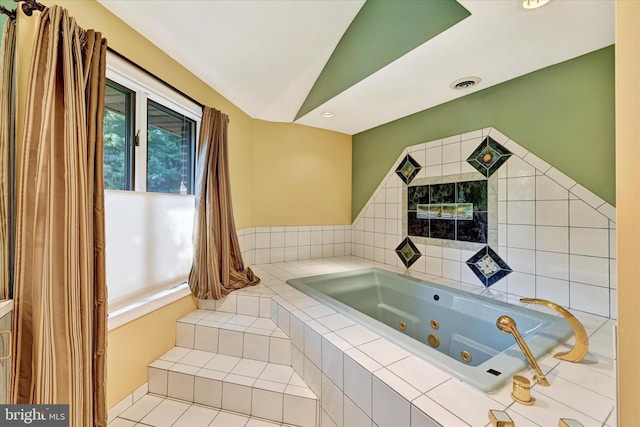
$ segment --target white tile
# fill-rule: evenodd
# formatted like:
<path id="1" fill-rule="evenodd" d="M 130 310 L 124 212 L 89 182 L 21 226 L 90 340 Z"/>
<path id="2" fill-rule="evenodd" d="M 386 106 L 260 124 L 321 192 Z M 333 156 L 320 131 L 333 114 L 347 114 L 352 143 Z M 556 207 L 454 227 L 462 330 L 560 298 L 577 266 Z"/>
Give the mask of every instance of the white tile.
<path id="1" fill-rule="evenodd" d="M 507 223 L 511 224 L 532 225 L 536 224 L 536 206 L 534 201 L 511 201 L 507 203 Z"/>
<path id="2" fill-rule="evenodd" d="M 133 427 L 137 424 L 136 423 L 135 421 L 126 420 L 121 418 L 115 418 L 117 419 L 113 419 L 113 421 L 108 422 L 108 427 Z"/>
<path id="3" fill-rule="evenodd" d="M 326 375 L 322 375 L 322 383 L 321 406 L 338 426 L 343 426 L 343 402 L 344 396 L 340 388 L 329 379 Z"/>
<path id="4" fill-rule="evenodd" d="M 571 255 L 569 260 L 570 264 L 570 280 L 573 282 L 580 282 L 599 286 L 608 287 L 609 285 L 609 259 L 605 258 L 590 257 L 575 255 Z"/>
<path id="5" fill-rule="evenodd" d="M 263 361 L 269 361 L 269 336 L 253 334 L 249 333 L 244 333 L 243 353 L 243 357 L 256 360 Z"/>
<path id="6" fill-rule="evenodd" d="M 317 396 L 321 396 L 321 371 L 319 367 L 318 367 L 307 358 L 305 356 L 303 366 L 303 378 L 305 382 L 309 387 Z"/>
<path id="7" fill-rule="evenodd" d="M 313 399 L 309 399 L 296 396 L 289 396 L 285 395 L 284 398 L 283 422 L 289 424 L 304 427 L 316 427 L 317 403 Z"/>
<path id="8" fill-rule="evenodd" d="M 569 196 L 568 190 L 557 182 L 546 176 L 538 176 L 536 179 L 536 200 L 568 200 Z"/>
<path id="9" fill-rule="evenodd" d="M 239 357 L 221 354 L 217 354 L 205 367 L 206 369 L 210 369 L 222 372 L 230 372 L 237 363 L 241 360 Z"/>
<path id="10" fill-rule="evenodd" d="M 344 356 L 344 392 L 367 416 L 371 417 L 372 381 L 372 375 L 370 371 L 366 369 L 356 362 L 349 356 Z"/>
<path id="11" fill-rule="evenodd" d="M 442 258 L 444 259 L 456 261 L 461 261 L 461 252 L 459 249 L 444 247 L 442 249 Z"/>
<path id="12" fill-rule="evenodd" d="M 538 200 L 535 205 L 536 211 L 535 223 L 538 225 L 553 226 L 569 226 L 569 204 L 568 200 L 560 200 L 542 201 Z"/>
<path id="13" fill-rule="evenodd" d="M 507 176 L 510 178 L 531 177 L 535 176 L 535 168 L 528 163 L 523 160 L 517 155 L 511 155 L 506 164 L 507 172 Z"/>
<path id="14" fill-rule="evenodd" d="M 281 422 L 283 417 L 283 394 L 265 390 L 262 390 L 254 388 L 252 391 L 252 403 L 251 412 L 252 416 L 258 417 Z"/>
<path id="15" fill-rule="evenodd" d="M 577 196 L 591 206 L 595 208 L 598 208 L 606 202 L 604 200 L 587 189 L 579 184 L 577 184 L 570 188 L 570 192 Z"/>
<path id="16" fill-rule="evenodd" d="M 213 358 L 214 354 L 204 351 L 196 350 L 192 350 L 186 355 L 180 359 L 179 363 L 199 367 L 203 367 Z"/>
<path id="17" fill-rule="evenodd" d="M 365 343 L 378 339 L 379 335 L 360 325 L 355 325 L 335 331 L 335 333 L 349 343 L 354 346 L 358 346 Z"/>
<path id="18" fill-rule="evenodd" d="M 438 403 L 470 425 L 475 426 L 483 426 L 488 424 L 488 418 L 487 416 L 489 409 L 495 409 L 498 403 L 486 394 L 479 392 L 468 385 L 456 380 L 449 380 L 426 394 L 430 398 Z M 459 396 L 466 396 L 467 398 L 461 400 Z"/>
<path id="19" fill-rule="evenodd" d="M 432 275 L 437 276 L 442 276 L 442 258 L 438 258 L 432 257 L 426 256 L 428 257 L 423 257 L 425 262 L 425 272 Z"/>
<path id="20" fill-rule="evenodd" d="M 424 166 L 430 166 L 442 164 L 442 146 L 437 146 L 439 147 L 430 148 L 426 150 L 425 162 Z"/>
<path id="21" fill-rule="evenodd" d="M 194 389 L 194 401 L 195 403 L 212 407 L 220 408 L 222 403 L 222 380 L 211 379 L 202 376 L 198 376 L 195 378 Z"/>
<path id="22" fill-rule="evenodd" d="M 535 274 L 535 251 L 529 249 L 507 248 L 508 254 L 507 260 L 508 259 L 507 263 L 512 270 L 517 272 Z"/>
<path id="23" fill-rule="evenodd" d="M 219 410 L 193 405 L 188 408 L 172 427 L 185 427 L 204 426 L 208 426 L 219 412 Z"/>
<path id="24" fill-rule="evenodd" d="M 560 252 L 564 253 L 568 252 L 569 246 L 569 229 L 568 227 L 536 226 L 536 239 L 535 244 L 537 249 L 541 251 Z"/>
<path id="25" fill-rule="evenodd" d="M 370 418 L 353 402 L 345 396 L 344 399 L 344 426 L 353 427 L 372 427 L 372 422 Z"/>
<path id="26" fill-rule="evenodd" d="M 167 396 L 189 402 L 193 402 L 194 396 L 194 375 L 171 371 L 168 374 Z"/>
<path id="27" fill-rule="evenodd" d="M 598 208 L 598 211 L 604 215 L 609 219 L 614 222 L 616 222 L 617 218 L 616 212 L 616 208 L 611 205 L 608 203 L 604 203 L 603 205 Z"/>
<path id="28" fill-rule="evenodd" d="M 568 189 L 572 187 L 576 184 L 576 181 L 566 175 L 558 170 L 552 167 L 546 173 L 547 176 L 565 188 Z"/>
<path id="29" fill-rule="evenodd" d="M 459 281 L 461 277 L 461 263 L 457 261 L 453 261 L 444 259 L 442 261 L 442 276 L 448 279 Z"/>
<path id="30" fill-rule="evenodd" d="M 165 396 L 167 395 L 167 384 L 169 372 L 165 369 L 160 369 L 149 367 L 147 369 L 147 376 L 149 383 L 149 390 L 151 393 L 158 394 Z"/>
<path id="31" fill-rule="evenodd" d="M 442 163 L 446 163 L 459 162 L 462 160 L 461 156 L 460 147 L 460 143 L 450 143 L 452 144 L 443 145 L 442 150 Z"/>
<path id="32" fill-rule="evenodd" d="M 582 228 L 574 227 L 570 227 L 570 254 L 585 255 L 600 257 L 609 257 L 609 231 L 605 229 Z"/>
<path id="33" fill-rule="evenodd" d="M 156 396 L 146 395 L 133 405 L 122 413 L 121 412 L 120 417 L 128 420 L 139 421 L 145 416 L 154 408 L 163 401 L 163 398 Z"/>
<path id="34" fill-rule="evenodd" d="M 509 247 L 519 248 L 524 249 L 535 249 L 535 226 L 519 225 L 507 225 L 507 242 Z"/>
<path id="35" fill-rule="evenodd" d="M 511 201 L 524 200 L 535 200 L 535 184 L 536 178 L 533 176 L 526 176 L 528 177 L 510 178 L 507 179 L 507 200 Z"/>
<path id="36" fill-rule="evenodd" d="M 159 427 L 168 427 L 174 424 L 186 411 L 189 407 L 189 404 L 168 399 L 165 399 L 140 421 L 144 424 L 147 424 Z"/>
<path id="37" fill-rule="evenodd" d="M 317 366 L 321 366 L 321 338 L 319 334 L 312 329 L 307 325 L 305 325 L 304 336 L 304 352 L 307 357 Z"/>
<path id="38" fill-rule="evenodd" d="M 291 341 L 287 338 L 283 338 L 271 337 L 269 344 L 269 362 L 290 365 L 291 361 Z"/>
<path id="39" fill-rule="evenodd" d="M 379 426 L 410 426 L 410 406 L 409 402 L 391 389 L 379 379 L 374 377 L 373 379 L 372 398 L 372 420 Z"/>
<path id="40" fill-rule="evenodd" d="M 533 166 L 538 170 L 544 173 L 545 172 L 551 167 L 550 164 L 533 154 L 533 153 L 529 152 L 528 154 L 524 156 L 523 160 L 524 160 L 528 163 Z"/>
<path id="41" fill-rule="evenodd" d="M 536 251 L 535 259 L 536 263 L 536 274 L 559 279 L 569 279 L 569 255 L 565 253 L 546 252 L 542 251 Z"/>
<path id="42" fill-rule="evenodd" d="M 402 359 L 410 356 L 410 353 L 398 346 L 382 338 L 371 342 L 360 345 L 358 348 L 374 360 L 384 366 L 385 366 Z"/>
<path id="43" fill-rule="evenodd" d="M 265 249 L 270 248 L 270 233 L 256 233 L 255 236 L 255 249 Z"/>
<path id="44" fill-rule="evenodd" d="M 540 276 L 536 276 L 536 298 L 546 299 L 554 302 L 562 306 L 569 307 L 569 283 L 567 280 L 563 280 Z"/>
<path id="45" fill-rule="evenodd" d="M 414 400 L 411 407 L 411 427 L 428 427 L 451 426 L 461 427 L 469 425 L 426 396 L 423 395 Z M 428 416 L 424 414 L 429 414 Z"/>
<path id="46" fill-rule="evenodd" d="M 570 226 L 575 227 L 604 228 L 608 228 L 609 219 L 588 204 L 581 200 L 570 200 Z"/>
<path id="47" fill-rule="evenodd" d="M 388 370 L 394 373 L 398 376 L 421 392 L 425 392 L 429 390 L 448 379 L 450 376 L 435 368 L 418 357 L 413 356 L 401 360 L 388 366 Z"/>
<path id="48" fill-rule="evenodd" d="M 170 362 L 177 362 L 185 356 L 191 351 L 190 348 L 178 347 L 174 347 L 162 355 L 159 359 Z"/>
<path id="49" fill-rule="evenodd" d="M 507 276 L 507 284 L 509 293 L 523 297 L 530 297 L 535 295 L 535 275 L 514 272 Z"/>
<path id="50" fill-rule="evenodd" d="M 195 325 L 182 322 L 176 322 L 176 346 L 188 348 L 193 348 L 194 346 Z"/>
<path id="51" fill-rule="evenodd" d="M 273 382 L 287 384 L 292 377 L 293 373 L 293 369 L 289 366 L 274 364 L 268 364 L 262 372 L 259 377 L 260 379 Z"/>
<path id="52" fill-rule="evenodd" d="M 130 394 L 108 410 L 107 419 L 107 423 L 109 424 L 123 412 L 133 405 L 134 402 L 131 394 Z M 165 393 L 166 395 L 166 390 Z"/>
<path id="53" fill-rule="evenodd" d="M 394 373 L 387 369 L 383 368 L 373 373 L 374 379 L 378 379 L 380 380 L 392 389 L 406 400 L 411 401 L 423 393 L 417 389 Z"/>
<path id="54" fill-rule="evenodd" d="M 234 374 L 253 378 L 257 378 L 267 365 L 267 362 L 257 360 L 245 359 L 241 359 L 234 367 L 231 371 L 232 374 Z"/>
<path id="55" fill-rule="evenodd" d="M 609 317 L 609 300 L 610 296 L 607 288 L 572 282 L 570 284 L 570 308 L 587 312 L 602 316 Z"/>
<path id="56" fill-rule="evenodd" d="M 208 427 L 245 427 L 249 419 L 249 417 L 236 414 L 229 412 L 221 411 L 214 419 L 212 423 Z"/>
<path id="57" fill-rule="evenodd" d="M 210 327 L 203 325 L 196 325 L 195 327 L 194 348 L 200 350 L 206 351 L 214 353 L 218 351 L 218 335 L 219 331 L 218 328 Z"/>
<path id="58" fill-rule="evenodd" d="M 244 414 L 250 414 L 252 402 L 251 387 L 243 385 L 230 383 L 225 381 L 223 384 L 222 399 L 222 407 L 227 410 Z"/>
<path id="59" fill-rule="evenodd" d="M 322 365 L 321 367 L 324 374 L 334 383 L 339 387 L 342 388 L 343 384 L 343 352 L 325 338 L 323 336 L 322 343 Z"/>
<path id="60" fill-rule="evenodd" d="M 243 353 L 243 336 L 242 332 L 231 330 L 221 329 L 219 333 L 218 351 L 222 354 L 234 356 L 241 357 Z"/>

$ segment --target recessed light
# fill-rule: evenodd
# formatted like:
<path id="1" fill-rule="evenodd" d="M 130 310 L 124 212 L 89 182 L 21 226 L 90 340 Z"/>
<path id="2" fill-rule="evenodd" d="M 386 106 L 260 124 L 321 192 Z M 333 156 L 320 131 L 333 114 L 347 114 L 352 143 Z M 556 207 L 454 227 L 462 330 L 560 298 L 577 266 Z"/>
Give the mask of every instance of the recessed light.
<path id="1" fill-rule="evenodd" d="M 331 118 L 335 116 L 334 112 L 326 111 L 321 113 L 321 116 L 325 118 Z"/>
<path id="2" fill-rule="evenodd" d="M 472 76 L 465 77 L 455 80 L 450 85 L 450 89 L 461 90 L 471 89 L 470 88 L 476 85 L 481 81 L 481 77 Z"/>
<path id="3" fill-rule="evenodd" d="M 523 8 L 530 10 L 539 8 L 549 3 L 550 0 L 523 0 Z"/>

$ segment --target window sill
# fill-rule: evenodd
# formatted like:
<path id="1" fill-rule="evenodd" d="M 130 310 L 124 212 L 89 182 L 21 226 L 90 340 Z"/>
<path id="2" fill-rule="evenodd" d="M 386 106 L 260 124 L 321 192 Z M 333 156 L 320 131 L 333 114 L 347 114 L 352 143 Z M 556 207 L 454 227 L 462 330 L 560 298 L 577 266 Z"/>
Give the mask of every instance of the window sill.
<path id="1" fill-rule="evenodd" d="M 137 319 L 158 309 L 181 299 L 191 294 L 188 284 L 186 282 L 167 289 L 145 298 L 134 302 L 111 312 L 108 315 L 108 332 Z"/>

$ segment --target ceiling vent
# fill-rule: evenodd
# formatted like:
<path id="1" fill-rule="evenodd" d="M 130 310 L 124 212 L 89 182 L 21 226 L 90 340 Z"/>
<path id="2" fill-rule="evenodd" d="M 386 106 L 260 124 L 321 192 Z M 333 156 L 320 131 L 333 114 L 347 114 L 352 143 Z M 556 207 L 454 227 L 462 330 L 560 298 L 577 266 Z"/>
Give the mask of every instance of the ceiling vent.
<path id="1" fill-rule="evenodd" d="M 477 77 L 465 77 L 460 79 L 456 80 L 450 84 L 450 88 L 457 90 L 467 90 L 481 82 L 481 78 Z"/>

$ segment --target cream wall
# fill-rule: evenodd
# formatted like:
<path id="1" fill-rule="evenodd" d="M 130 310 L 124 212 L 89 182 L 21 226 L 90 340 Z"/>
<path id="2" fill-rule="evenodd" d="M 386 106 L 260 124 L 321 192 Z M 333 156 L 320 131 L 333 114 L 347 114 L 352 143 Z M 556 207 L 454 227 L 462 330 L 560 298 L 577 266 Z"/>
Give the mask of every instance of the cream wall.
<path id="1" fill-rule="evenodd" d="M 229 115 L 229 165 L 235 224 L 238 229 L 259 226 L 334 224 L 350 224 L 351 136 L 292 124 L 283 124 L 254 120 L 93 0 L 44 0 L 45 5 L 57 4 L 67 9 L 81 27 L 101 31 L 111 48 L 200 102 L 218 109 Z M 110 332 L 108 336 L 107 363 L 107 403 L 110 408 L 146 381 L 146 365 L 173 346 L 175 342 L 175 320 L 196 307 L 192 298 L 185 298 Z M 31 18 L 19 13 L 17 73 L 18 85 L 18 141 L 21 134 L 26 86 L 38 11 Z"/>
<path id="2" fill-rule="evenodd" d="M 351 196 L 351 136 L 343 134 L 295 124 L 277 123 L 255 120 L 253 126 L 254 207 L 253 218 L 253 226 L 292 225 L 331 225 L 350 224 Z"/>
<path id="3" fill-rule="evenodd" d="M 616 91 L 616 176 L 618 267 L 618 308 L 619 312 L 618 325 L 618 401 L 619 409 L 618 426 L 640 426 L 640 365 L 637 358 L 640 353 L 640 318 L 638 284 L 640 273 L 640 265 L 638 253 L 638 242 L 640 242 L 640 223 L 637 218 L 640 207 L 640 194 L 637 187 L 640 182 L 640 169 L 637 164 L 640 157 L 640 122 L 638 118 L 640 111 L 640 83 L 637 79 L 640 63 L 640 2 L 633 0 L 616 2 L 616 51 L 615 55 Z"/>

